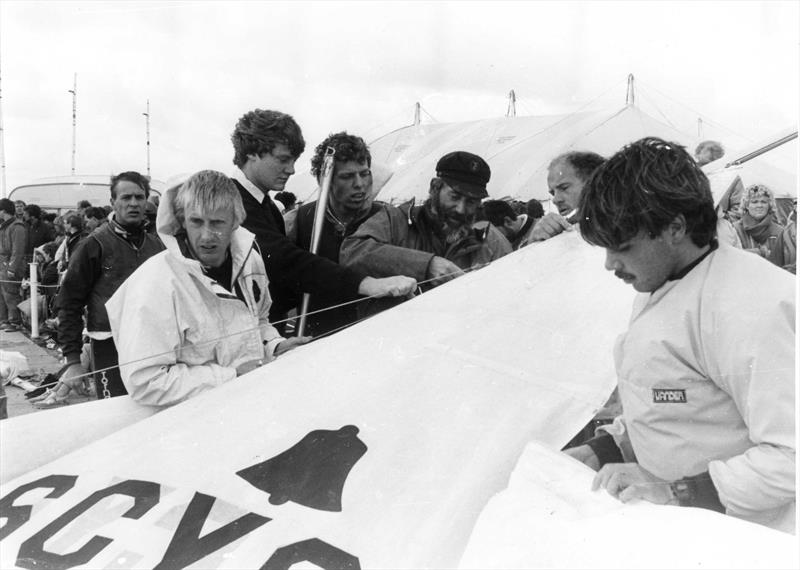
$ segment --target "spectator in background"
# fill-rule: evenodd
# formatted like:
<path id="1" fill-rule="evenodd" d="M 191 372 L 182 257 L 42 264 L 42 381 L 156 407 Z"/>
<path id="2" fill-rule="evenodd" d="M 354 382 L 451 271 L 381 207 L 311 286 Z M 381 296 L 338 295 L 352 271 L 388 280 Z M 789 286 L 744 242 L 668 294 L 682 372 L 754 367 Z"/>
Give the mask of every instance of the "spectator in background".
<path id="1" fill-rule="evenodd" d="M 92 207 L 91 203 L 87 200 L 82 200 L 78 201 L 76 210 L 78 214 L 84 216 L 85 212 L 87 209 Z"/>
<path id="2" fill-rule="evenodd" d="M 735 229 L 743 248 L 747 251 L 754 253 L 777 264 L 777 244 L 783 228 L 773 220 L 777 209 L 773 192 L 765 185 L 754 184 L 745 189 L 741 206 L 741 219 L 734 224 Z"/>
<path id="3" fill-rule="evenodd" d="M 536 198 L 529 200 L 526 204 L 526 213 L 529 218 L 533 219 L 535 223 L 544 216 L 544 209 L 540 201 Z"/>
<path id="4" fill-rule="evenodd" d="M 700 167 L 719 159 L 723 157 L 725 153 L 723 146 L 720 142 L 712 140 L 707 140 L 698 144 L 695 151 L 695 159 Z"/>
<path id="5" fill-rule="evenodd" d="M 509 242 L 513 250 L 519 249 L 524 239 L 533 228 L 535 220 L 526 214 L 517 215 L 511 205 L 506 200 L 487 200 L 482 205 L 484 215 L 489 222 L 498 229 Z"/>
<path id="6" fill-rule="evenodd" d="M 43 222 L 41 218 L 42 214 L 41 209 L 38 205 L 32 204 L 25 206 L 23 219 L 26 224 L 28 232 L 28 236 L 26 252 L 26 258 L 30 261 L 32 258 L 33 250 L 51 241 L 55 238 L 55 232 L 53 227 Z"/>
<path id="7" fill-rule="evenodd" d="M 150 201 L 147 201 L 145 205 L 146 231 L 150 234 L 157 237 L 156 223 L 157 211 L 157 206 Z"/>
<path id="8" fill-rule="evenodd" d="M 24 212 L 26 204 L 23 200 L 17 200 L 14 202 L 15 210 L 15 217 L 23 221 L 24 216 Z"/>
<path id="9" fill-rule="evenodd" d="M 4 197 L 0 202 L 0 330 L 8 332 L 18 331 L 22 323 L 18 305 L 21 301 L 20 290 L 20 284 L 26 274 L 25 253 L 27 247 L 28 231 L 26 226 L 22 219 L 16 217 L 15 203 Z"/>
<path id="10" fill-rule="evenodd" d="M 84 222 L 83 227 L 87 233 L 91 233 L 98 227 L 107 222 L 107 213 L 102 207 L 87 207 L 83 213 L 83 218 Z"/>
<path id="11" fill-rule="evenodd" d="M 795 198 L 793 202 L 793 209 L 787 218 L 787 222 L 779 238 L 771 260 L 777 265 L 792 273 L 796 274 L 796 243 L 797 221 L 797 199 Z"/>

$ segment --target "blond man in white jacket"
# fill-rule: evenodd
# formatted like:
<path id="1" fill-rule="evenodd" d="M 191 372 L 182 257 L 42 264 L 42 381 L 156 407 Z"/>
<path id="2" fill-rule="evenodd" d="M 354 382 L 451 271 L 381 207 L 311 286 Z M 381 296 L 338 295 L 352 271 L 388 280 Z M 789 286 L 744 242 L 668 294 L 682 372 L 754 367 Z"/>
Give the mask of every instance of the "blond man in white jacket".
<path id="1" fill-rule="evenodd" d="M 308 337 L 284 339 L 268 321 L 270 299 L 266 271 L 252 233 L 239 226 L 245 215 L 239 192 L 227 176 L 216 171 L 201 171 L 167 190 L 159 206 L 156 225 L 166 250 L 147 261 L 120 287 L 106 305 L 115 342 L 118 348 L 122 379 L 131 397 L 142 404 L 157 406 L 172 405 L 229 381 L 268 362 L 280 354 L 308 341 Z"/>

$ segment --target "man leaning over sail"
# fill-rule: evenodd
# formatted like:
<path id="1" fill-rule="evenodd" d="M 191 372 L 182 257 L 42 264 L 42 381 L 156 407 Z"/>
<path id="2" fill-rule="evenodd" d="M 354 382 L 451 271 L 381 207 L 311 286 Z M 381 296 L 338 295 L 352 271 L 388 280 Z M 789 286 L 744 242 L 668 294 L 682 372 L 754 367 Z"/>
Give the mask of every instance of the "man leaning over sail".
<path id="1" fill-rule="evenodd" d="M 308 341 L 308 337 L 284 339 L 268 321 L 271 302 L 266 271 L 252 233 L 239 226 L 246 215 L 237 188 L 226 175 L 213 171 L 201 171 L 188 178 L 184 184 L 171 187 L 160 202 L 157 220 L 159 235 L 167 249 L 147 262 L 132 275 L 106 304 L 120 358 L 122 379 L 131 397 L 142 404 L 162 406 L 175 404 L 237 377 Z"/>

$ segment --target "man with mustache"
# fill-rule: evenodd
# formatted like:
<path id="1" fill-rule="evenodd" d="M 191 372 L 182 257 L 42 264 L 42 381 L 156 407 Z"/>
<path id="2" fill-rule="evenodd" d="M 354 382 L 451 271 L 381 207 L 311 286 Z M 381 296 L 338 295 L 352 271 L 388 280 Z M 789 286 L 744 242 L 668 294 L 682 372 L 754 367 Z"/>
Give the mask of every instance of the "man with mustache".
<path id="1" fill-rule="evenodd" d="M 311 161 L 311 172 L 321 185 L 324 156 L 328 148 L 333 148 L 335 152 L 328 200 L 317 254 L 338 263 L 341 244 L 347 236 L 352 235 L 364 221 L 379 210 L 380 206 L 374 202 L 374 196 L 371 154 L 363 138 L 340 132 L 329 136 L 317 146 Z M 314 294 L 310 300 L 308 321 L 309 333 L 315 336 L 335 331 L 358 320 L 357 307 L 352 304 L 329 308 L 337 304 L 336 299 Z M 310 250 L 313 226 L 318 202 L 315 200 L 298 208 L 294 224 L 288 232 L 289 237 L 303 249 Z"/>
<path id="2" fill-rule="evenodd" d="M 592 176 L 580 200 L 580 231 L 585 240 L 606 249 L 606 268 L 638 292 L 628 330 L 618 338 L 614 351 L 623 413 L 612 425 L 599 428 L 597 438 L 566 452 L 598 470 L 593 484 L 623 501 L 643 499 L 654 503 L 704 507 L 793 533 L 795 522 L 795 285 L 793 276 L 759 257 L 716 241 L 716 213 L 707 177 L 684 147 L 655 138 L 646 138 L 628 145 L 612 157 Z"/>
<path id="3" fill-rule="evenodd" d="M 428 198 L 421 206 L 415 206 L 412 201 L 397 208 L 386 204 L 342 243 L 340 258 L 342 263 L 377 277 L 398 273 L 426 282 L 427 288 L 439 285 L 463 274 L 465 270 L 478 268 L 511 252 L 511 245 L 493 225 L 480 229 L 473 228 L 480 201 L 489 196 L 486 187 L 491 175 L 489 165 L 480 157 L 469 152 L 457 151 L 443 156 L 437 163 L 435 177 L 431 179 Z"/>
<path id="4" fill-rule="evenodd" d="M 395 272 L 378 280 L 358 271 L 343 267 L 322 256 L 315 255 L 299 247 L 287 238 L 284 220 L 268 192 L 283 190 L 288 180 L 295 173 L 294 164 L 306 146 L 299 126 L 290 115 L 276 111 L 257 109 L 243 115 L 239 120 L 231 137 L 234 148 L 234 163 L 238 169 L 232 178 L 240 193 L 245 210 L 246 216 L 241 225 L 254 234 L 265 263 L 273 303 L 270 309 L 270 320 L 283 334 L 288 311 L 294 307 L 300 294 L 309 293 L 336 300 L 340 303 L 356 300 L 361 295 L 369 297 L 396 296 L 404 297 L 416 288 L 416 282 Z"/>
<path id="5" fill-rule="evenodd" d="M 114 213 L 112 219 L 95 230 L 72 254 L 58 295 L 59 317 L 58 337 L 67 364 L 71 365 L 62 376 L 59 383 L 47 397 L 37 403 L 38 408 L 64 404 L 70 388 L 80 388 L 78 376 L 85 372 L 80 364 L 84 307 L 87 311 L 86 326 L 92 350 L 92 370 L 110 369 L 95 375 L 95 385 L 98 398 L 127 395 L 119 372 L 117 351 L 112 335 L 105 303 L 131 274 L 145 261 L 165 248 L 159 239 L 145 231 L 145 206 L 150 190 L 149 180 L 139 172 L 128 171 L 112 177 L 110 183 L 111 204 Z"/>

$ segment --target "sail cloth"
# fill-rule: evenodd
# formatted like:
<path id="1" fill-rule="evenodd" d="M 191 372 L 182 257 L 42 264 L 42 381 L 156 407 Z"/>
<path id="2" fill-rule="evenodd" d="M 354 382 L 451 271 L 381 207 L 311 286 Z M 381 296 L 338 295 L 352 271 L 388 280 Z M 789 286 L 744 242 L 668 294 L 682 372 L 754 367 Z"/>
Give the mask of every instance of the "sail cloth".
<path id="1" fill-rule="evenodd" d="M 612 354 L 613 340 L 625 328 L 634 292 L 603 269 L 603 250 L 586 245 L 574 231 L 526 248 L 341 332 L 300 348 L 247 375 L 134 424 L 8 482 L 0 487 L 0 516 L 8 517 L 0 532 L 0 568 L 54 566 L 67 561 L 95 568 L 183 567 L 195 561 L 201 568 L 285 567 L 289 561 L 308 560 L 324 568 L 443 568 L 457 565 L 479 513 L 491 496 L 504 488 L 523 447 L 533 439 L 555 451 L 565 444 L 603 404 L 615 384 Z M 82 424 L 99 430 L 88 414 Z"/>

